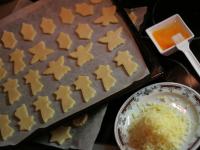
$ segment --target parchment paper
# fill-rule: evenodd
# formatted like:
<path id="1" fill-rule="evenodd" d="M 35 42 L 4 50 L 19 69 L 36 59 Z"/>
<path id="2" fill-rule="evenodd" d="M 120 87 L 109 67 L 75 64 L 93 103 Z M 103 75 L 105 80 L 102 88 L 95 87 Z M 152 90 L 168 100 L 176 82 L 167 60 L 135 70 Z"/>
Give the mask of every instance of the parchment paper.
<path id="1" fill-rule="evenodd" d="M 65 141 L 64 144 L 60 145 L 59 145 L 55 143 L 51 143 L 49 142 L 50 138 L 50 132 L 44 135 L 41 135 L 34 140 L 35 142 L 46 145 L 59 148 L 62 149 L 70 149 L 68 148 L 75 149 L 88 150 L 92 150 L 95 140 L 99 132 L 104 116 L 105 112 L 106 112 L 107 106 L 102 106 L 98 108 L 96 108 L 94 109 L 88 112 L 87 111 L 88 116 L 88 120 L 84 126 L 76 128 L 72 126 L 72 130 L 71 131 L 72 135 L 72 139 Z M 62 126 L 67 126 L 72 124 L 70 119 L 66 123 L 62 123 Z"/>
<path id="2" fill-rule="evenodd" d="M 74 14 L 74 4 L 83 2 L 84 0 L 56 0 L 58 1 L 50 0 L 42 0 L 11 15 L 1 20 L 0 25 L 0 35 L 2 35 L 3 30 L 14 32 L 18 41 L 17 48 L 24 50 L 25 56 L 25 61 L 27 65 L 24 71 L 21 72 L 17 75 L 13 75 L 13 71 L 12 64 L 9 60 L 9 55 L 13 50 L 5 49 L 1 46 L 0 56 L 3 60 L 8 73 L 7 78 L 1 81 L 0 82 L 1 86 L 5 82 L 8 77 L 18 79 L 20 86 L 20 92 L 24 94 L 19 101 L 12 105 L 8 105 L 7 94 L 2 92 L 0 94 L 0 114 L 8 114 L 11 120 L 11 126 L 15 131 L 14 135 L 6 141 L 0 141 L 0 146 L 11 145 L 17 144 L 37 129 L 46 127 L 56 122 L 105 99 L 106 98 L 131 85 L 135 81 L 140 80 L 150 73 L 147 68 L 136 44 L 123 20 L 118 15 L 119 23 L 107 26 L 106 27 L 92 23 L 93 20 L 100 16 L 102 7 L 107 6 L 111 6 L 112 2 L 108 0 L 104 0 L 104 2 L 95 6 L 95 14 L 88 17 L 83 17 L 77 14 L 73 25 L 66 25 L 62 24 L 58 16 L 61 5 L 72 9 Z M 30 87 L 25 82 L 23 78 L 27 73 L 29 69 L 39 69 L 41 74 L 48 66 L 48 62 L 56 59 L 61 55 L 65 56 L 65 64 L 71 67 L 72 71 L 59 81 L 54 80 L 53 76 L 50 75 L 46 76 L 42 76 L 41 80 L 45 87 L 42 92 L 41 92 L 36 96 L 31 96 L 30 91 Z M 74 32 L 75 29 L 78 23 L 90 23 L 90 26 L 93 28 L 94 32 L 92 40 L 91 40 L 94 44 L 92 51 L 95 58 L 94 61 L 89 62 L 82 67 L 78 67 L 75 60 L 69 58 L 67 53 L 74 51 L 80 43 L 84 45 L 90 42 L 87 40 L 80 40 Z M 65 85 L 71 85 L 73 91 L 72 96 L 76 101 L 76 106 L 67 113 L 63 113 L 60 106 L 60 102 L 56 101 L 52 93 L 54 93 L 60 84 Z M 83 102 L 80 91 L 75 91 L 73 84 L 78 75 L 88 75 L 93 82 L 92 86 L 96 89 L 97 93 L 95 97 L 88 103 Z M 133 58 L 139 65 L 137 72 L 129 78 L 122 67 L 117 67 L 113 60 L 119 50 L 129 50 L 133 57 Z M 113 70 L 113 74 L 117 80 L 116 86 L 108 92 L 104 91 L 101 81 L 96 79 L 93 73 L 100 64 L 109 64 Z M 54 118 L 45 124 L 41 120 L 40 113 L 35 111 L 32 104 L 38 96 L 45 96 L 48 95 L 53 107 L 56 112 Z M 106 34 L 107 31 L 114 30 L 121 26 L 123 27 L 122 37 L 126 39 L 126 44 L 120 46 L 111 52 L 107 52 L 107 46 L 104 44 L 97 43 L 98 39 Z M 36 125 L 28 132 L 19 131 L 17 124 L 18 120 L 13 115 L 16 109 L 23 104 L 27 105 L 29 113 L 35 117 Z M 35 45 L 42 40 L 46 42 L 47 47 L 54 49 L 55 52 L 51 55 L 49 55 L 47 61 L 30 65 L 30 60 L 32 59 L 32 55 L 27 50 Z M 31 23 L 37 31 L 36 39 L 32 42 L 23 41 L 21 36 L 19 33 L 22 22 Z M 60 31 L 69 33 L 73 40 L 72 47 L 67 51 L 59 50 L 55 41 Z M 39 25 L 42 17 L 48 17 L 53 19 L 57 27 L 55 33 L 50 36 L 42 33 Z M 89 0 L 84 1 L 89 3 Z"/>

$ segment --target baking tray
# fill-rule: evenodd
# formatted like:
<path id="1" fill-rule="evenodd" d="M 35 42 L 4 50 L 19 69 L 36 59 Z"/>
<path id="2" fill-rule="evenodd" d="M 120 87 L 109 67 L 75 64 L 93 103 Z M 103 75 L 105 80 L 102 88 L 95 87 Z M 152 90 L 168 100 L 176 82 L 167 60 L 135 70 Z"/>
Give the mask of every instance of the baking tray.
<path id="1" fill-rule="evenodd" d="M 3 56 L 3 60 L 8 71 L 8 76 L 11 78 L 17 78 L 20 82 L 20 92 L 25 93 L 20 101 L 12 105 L 12 107 L 7 104 L 6 95 L 5 93 L 0 93 L 0 98 L 3 100 L 0 106 L 1 111 L 0 113 L 7 113 L 12 121 L 10 125 L 14 128 L 15 132 L 14 136 L 5 141 L 0 141 L 0 146 L 11 145 L 15 145 L 39 128 L 44 128 L 75 113 L 104 100 L 110 96 L 117 93 L 123 89 L 131 88 L 131 85 L 136 84 L 136 81 L 143 79 L 149 75 L 149 71 L 144 62 L 136 42 L 132 37 L 130 32 L 127 26 L 119 15 L 117 16 L 119 20 L 119 24 L 112 25 L 105 27 L 99 25 L 91 24 L 91 27 L 96 31 L 93 37 L 94 42 L 98 38 L 104 35 L 107 31 L 115 29 L 122 25 L 124 31 L 122 37 L 127 40 L 126 44 L 118 48 L 111 53 L 107 52 L 106 45 L 100 44 L 96 44 L 93 52 L 93 56 L 97 56 L 95 62 L 89 63 L 81 68 L 77 67 L 75 61 L 66 57 L 68 65 L 75 70 L 67 74 L 68 78 L 64 77 L 61 81 L 55 81 L 52 76 L 42 76 L 42 81 L 46 88 L 40 94 L 41 96 L 49 94 L 46 93 L 53 93 L 57 89 L 58 85 L 63 84 L 71 85 L 79 73 L 80 74 L 88 75 L 93 83 L 93 87 L 98 91 L 96 97 L 88 103 L 83 103 L 80 92 L 73 89 L 73 98 L 76 99 L 76 106 L 67 113 L 63 113 L 60 107 L 60 103 L 55 101 L 55 97 L 51 94 L 49 97 L 52 103 L 52 106 L 56 112 L 54 118 L 44 125 L 40 119 L 39 113 L 34 111 L 32 104 L 36 97 L 30 97 L 29 87 L 24 84 L 23 77 L 29 69 L 35 69 L 44 70 L 48 66 L 48 62 L 57 58 L 62 55 L 66 56 L 69 52 L 74 50 L 77 45 L 89 43 L 88 41 L 82 40 L 78 40 L 77 36 L 73 33 L 77 23 L 74 24 L 70 27 L 62 24 L 58 17 L 58 13 L 61 6 L 72 7 L 76 3 L 83 2 L 83 0 L 73 0 L 75 1 L 60 0 L 56 2 L 52 0 L 43 0 L 21 10 L 16 13 L 1 20 L 0 27 L 1 35 L 3 30 L 14 32 L 18 42 L 17 48 L 24 50 L 26 56 L 25 59 L 27 65 L 32 57 L 27 51 L 27 49 L 32 47 L 40 41 L 43 40 L 46 42 L 47 46 L 55 50 L 54 54 L 48 57 L 47 61 L 28 66 L 23 72 L 15 76 L 12 73 L 12 64 L 9 60 L 9 53 L 13 50 L 8 50 L 1 47 L 0 56 Z M 116 66 L 112 59 L 120 49 L 127 49 L 133 56 L 135 61 L 139 64 L 139 68 L 133 76 L 128 77 L 122 68 Z M 110 65 L 113 70 L 113 75 L 117 78 L 118 82 L 114 88 L 108 92 L 104 92 L 101 82 L 95 79 L 95 77 L 92 73 L 97 67 L 100 64 L 105 64 L 105 63 Z M 17 107 L 24 103 L 27 105 L 30 114 L 34 115 L 37 125 L 29 132 L 18 132 L 17 119 L 13 115 Z M 76 38 L 76 42 L 69 51 L 59 51 L 54 38 L 62 31 L 69 33 L 72 37 Z M 32 24 L 37 31 L 37 38 L 32 42 L 24 42 L 19 34 L 20 28 L 22 22 L 27 22 Z M 42 16 L 53 18 L 56 24 L 57 28 L 56 32 L 52 35 L 53 39 L 48 35 L 42 34 L 39 25 Z M 105 0 L 102 4 L 95 6 L 95 15 L 86 18 L 76 15 L 77 20 L 80 22 L 89 22 L 101 15 L 101 10 L 102 6 L 110 6 L 113 2 Z M 1 84 L 7 80 L 3 79 L 0 83 Z M 96 50 L 103 50 L 100 52 Z"/>

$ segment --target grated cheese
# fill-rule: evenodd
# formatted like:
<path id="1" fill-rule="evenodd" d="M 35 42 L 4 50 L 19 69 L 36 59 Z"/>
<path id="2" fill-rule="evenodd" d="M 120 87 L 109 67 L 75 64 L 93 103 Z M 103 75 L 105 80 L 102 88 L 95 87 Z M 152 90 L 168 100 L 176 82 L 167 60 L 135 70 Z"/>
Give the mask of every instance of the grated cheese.
<path id="1" fill-rule="evenodd" d="M 129 145 L 137 150 L 177 150 L 181 149 L 181 144 L 183 143 L 184 139 L 188 132 L 189 126 L 189 122 L 187 117 L 183 114 L 179 113 L 176 109 L 172 108 L 165 104 L 153 104 L 149 106 L 147 106 L 135 117 L 133 122 L 130 127 L 129 132 Z"/>

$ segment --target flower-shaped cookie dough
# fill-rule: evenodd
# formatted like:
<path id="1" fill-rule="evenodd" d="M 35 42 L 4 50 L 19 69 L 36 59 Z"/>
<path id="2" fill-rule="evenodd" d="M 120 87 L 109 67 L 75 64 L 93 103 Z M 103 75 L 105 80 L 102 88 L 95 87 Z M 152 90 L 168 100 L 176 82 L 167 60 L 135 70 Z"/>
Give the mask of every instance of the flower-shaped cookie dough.
<path id="1" fill-rule="evenodd" d="M 75 17 L 72 12 L 71 9 L 67 9 L 63 7 L 62 7 L 60 11 L 59 16 L 62 22 L 62 23 L 71 24 L 73 23 L 71 22 L 73 22 Z"/>
<path id="2" fill-rule="evenodd" d="M 24 40 L 31 41 L 33 41 L 36 35 L 36 31 L 35 30 L 31 24 L 23 23 L 22 22 L 21 32 L 20 32 L 22 35 Z"/>
<path id="3" fill-rule="evenodd" d="M 92 5 L 85 3 L 78 3 L 80 4 L 76 4 L 75 7 L 75 11 L 79 14 L 83 16 L 86 16 L 93 15 L 94 12 L 93 5 Z"/>
<path id="4" fill-rule="evenodd" d="M 5 48 L 11 49 L 15 47 L 17 43 L 17 41 L 14 34 L 12 32 L 4 31 L 2 36 L 1 40 Z"/>
<path id="5" fill-rule="evenodd" d="M 72 41 L 69 35 L 65 33 L 61 32 L 60 33 L 57 39 L 56 40 L 57 44 L 58 43 L 59 48 L 64 49 L 69 49 L 71 47 L 72 43 Z"/>
<path id="6" fill-rule="evenodd" d="M 43 33 L 49 34 L 53 34 L 56 28 L 56 25 L 55 25 L 53 20 L 52 19 L 43 17 L 40 25 L 41 28 Z"/>
<path id="7" fill-rule="evenodd" d="M 78 34 L 79 38 L 84 39 L 91 39 L 93 33 L 93 29 L 87 24 L 78 24 L 78 27 L 77 27 L 75 32 Z"/>

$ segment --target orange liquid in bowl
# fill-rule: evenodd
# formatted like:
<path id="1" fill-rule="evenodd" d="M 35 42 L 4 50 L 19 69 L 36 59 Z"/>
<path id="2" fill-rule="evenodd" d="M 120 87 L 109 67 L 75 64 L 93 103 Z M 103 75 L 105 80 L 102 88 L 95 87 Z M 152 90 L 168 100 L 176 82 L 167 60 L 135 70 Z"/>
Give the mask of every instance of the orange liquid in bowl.
<path id="1" fill-rule="evenodd" d="M 165 26 L 164 27 L 153 32 L 153 35 L 155 39 L 163 51 L 164 50 L 165 50 L 175 45 L 174 41 L 172 39 L 173 36 L 179 33 L 181 33 L 184 38 L 185 39 L 189 38 L 191 36 L 190 33 L 189 33 L 184 25 L 178 21 L 175 21 L 170 24 Z"/>

